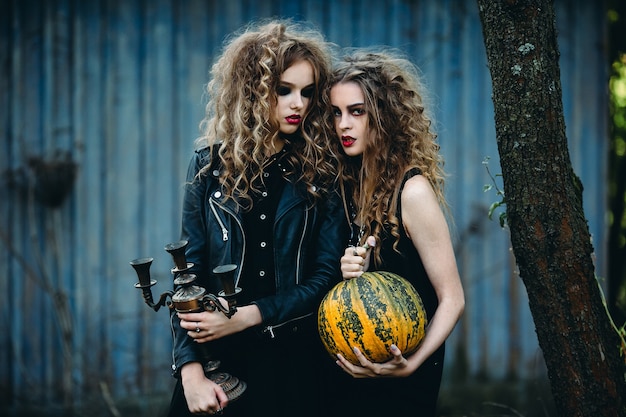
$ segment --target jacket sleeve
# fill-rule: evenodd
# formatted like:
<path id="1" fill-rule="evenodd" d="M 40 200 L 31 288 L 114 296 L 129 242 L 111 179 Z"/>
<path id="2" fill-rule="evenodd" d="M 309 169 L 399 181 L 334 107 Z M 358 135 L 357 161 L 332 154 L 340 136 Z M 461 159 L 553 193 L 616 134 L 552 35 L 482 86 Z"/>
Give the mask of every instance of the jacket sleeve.
<path id="1" fill-rule="evenodd" d="M 337 191 L 333 191 L 322 201 L 318 202 L 316 221 L 313 228 L 313 234 L 307 240 L 303 256 L 294 262 L 302 262 L 301 271 L 301 276 L 299 284 L 274 296 L 259 299 L 255 302 L 259 308 L 263 319 L 263 325 L 267 327 L 315 312 L 324 295 L 341 279 L 340 260 L 349 236 L 349 227 L 341 199 Z M 290 236 L 286 241 L 291 239 L 300 240 L 302 236 Z M 290 231 L 295 232 L 293 226 Z"/>
<path id="2" fill-rule="evenodd" d="M 201 285 L 208 275 L 203 260 L 208 259 L 205 252 L 207 247 L 206 243 L 204 205 L 205 201 L 205 192 L 210 176 L 198 176 L 199 170 L 209 162 L 209 156 L 208 147 L 195 152 L 189 164 L 184 190 L 182 214 L 182 228 L 181 239 L 188 240 L 186 251 L 187 261 L 194 264 L 189 272 L 197 275 L 197 285 Z M 187 335 L 187 331 L 180 327 L 180 320 L 173 309 L 170 316 L 171 329 L 173 338 L 172 367 L 174 376 L 179 377 L 181 366 L 191 362 L 201 362 L 206 354 L 207 344 L 197 344 Z"/>

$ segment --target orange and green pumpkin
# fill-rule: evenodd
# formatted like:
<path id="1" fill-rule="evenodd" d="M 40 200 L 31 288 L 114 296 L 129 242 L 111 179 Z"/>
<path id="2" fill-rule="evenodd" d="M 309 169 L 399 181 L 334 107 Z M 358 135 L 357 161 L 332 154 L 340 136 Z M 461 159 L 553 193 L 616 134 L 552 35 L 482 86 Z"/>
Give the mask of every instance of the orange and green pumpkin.
<path id="1" fill-rule="evenodd" d="M 426 313 L 420 296 L 410 282 L 395 274 L 384 271 L 364 272 L 360 277 L 342 281 L 335 285 L 323 299 L 318 311 L 318 331 L 327 351 L 335 358 L 337 353 L 341 353 L 347 360 L 355 364 L 360 363 L 351 349 L 356 346 L 370 362 L 381 363 L 391 359 L 390 346 L 394 343 L 406 355 L 415 351 L 425 335 Z"/>

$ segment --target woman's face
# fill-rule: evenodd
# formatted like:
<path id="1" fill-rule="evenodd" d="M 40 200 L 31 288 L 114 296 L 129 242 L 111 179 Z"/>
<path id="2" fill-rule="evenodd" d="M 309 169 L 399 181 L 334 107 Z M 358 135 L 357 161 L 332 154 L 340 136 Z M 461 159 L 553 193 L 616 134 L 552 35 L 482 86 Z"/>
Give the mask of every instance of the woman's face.
<path id="1" fill-rule="evenodd" d="M 289 67 L 281 74 L 280 81 L 277 91 L 277 104 L 274 112 L 279 125 L 280 132 L 286 134 L 292 134 L 297 131 L 307 110 L 315 88 L 314 81 L 314 74 L 312 66 L 308 61 L 302 60 L 296 62 Z"/>
<path id="2" fill-rule="evenodd" d="M 342 146 L 345 152 L 349 156 L 357 156 L 364 152 L 370 136 L 369 117 L 365 109 L 365 104 L 364 95 L 360 87 L 357 83 L 351 81 L 342 83 L 336 84 L 331 88 L 330 97 L 334 115 L 334 121 L 336 132 L 341 141 Z"/>

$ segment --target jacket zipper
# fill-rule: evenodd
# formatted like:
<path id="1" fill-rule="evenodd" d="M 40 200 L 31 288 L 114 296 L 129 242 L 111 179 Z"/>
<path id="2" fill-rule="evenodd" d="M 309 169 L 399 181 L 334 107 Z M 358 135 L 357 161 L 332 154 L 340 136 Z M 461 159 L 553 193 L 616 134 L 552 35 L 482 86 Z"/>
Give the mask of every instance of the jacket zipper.
<path id="1" fill-rule="evenodd" d="M 270 334 L 270 338 L 275 338 L 274 329 L 278 329 L 293 322 L 303 319 L 312 315 L 314 313 L 312 312 L 307 314 L 306 314 L 289 320 L 276 325 L 269 325 L 265 327 L 262 331 L 264 333 L 268 333 Z"/>
<path id="2" fill-rule="evenodd" d="M 296 274 L 296 285 L 298 285 L 300 281 L 301 258 L 302 249 L 303 241 L 304 243 L 305 232 L 307 229 L 309 218 L 309 211 L 308 207 L 305 211 L 305 216 L 303 232 L 301 234 L 301 238 L 298 247 L 297 257 Z"/>
<path id="3" fill-rule="evenodd" d="M 221 219 L 218 215 L 217 211 L 214 206 L 214 203 L 212 199 L 209 199 L 209 204 L 210 208 L 214 215 L 221 229 L 222 233 L 222 239 L 224 242 L 228 241 L 228 230 L 225 226 Z M 222 209 L 224 209 L 223 206 Z"/>
<path id="4" fill-rule="evenodd" d="M 228 241 L 228 230 L 223 222 L 219 216 L 215 207 L 217 205 L 221 210 L 230 215 L 234 219 L 238 226 L 241 232 L 242 240 L 243 238 L 242 247 L 242 253 L 241 262 L 238 266 L 237 275 L 235 281 L 235 285 L 238 285 L 239 280 L 241 276 L 243 261 L 246 253 L 246 237 L 244 232 L 242 223 L 235 213 L 230 210 L 225 206 L 213 201 L 212 199 L 209 199 L 209 204 L 212 211 L 222 231 L 222 237 L 224 242 Z"/>

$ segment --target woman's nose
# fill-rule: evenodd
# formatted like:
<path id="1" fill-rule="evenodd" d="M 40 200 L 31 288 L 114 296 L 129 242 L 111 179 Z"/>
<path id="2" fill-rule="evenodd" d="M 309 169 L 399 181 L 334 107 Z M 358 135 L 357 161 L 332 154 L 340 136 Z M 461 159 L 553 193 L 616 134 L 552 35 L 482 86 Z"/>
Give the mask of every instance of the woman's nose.
<path id="1" fill-rule="evenodd" d="M 342 115 L 340 118 L 338 125 L 340 129 L 345 130 L 349 129 L 351 127 L 350 124 L 349 118 L 345 115 Z"/>
<path id="2" fill-rule="evenodd" d="M 303 103 L 302 96 L 299 94 L 294 94 L 291 104 L 291 108 L 298 109 L 302 108 L 303 107 Z"/>

